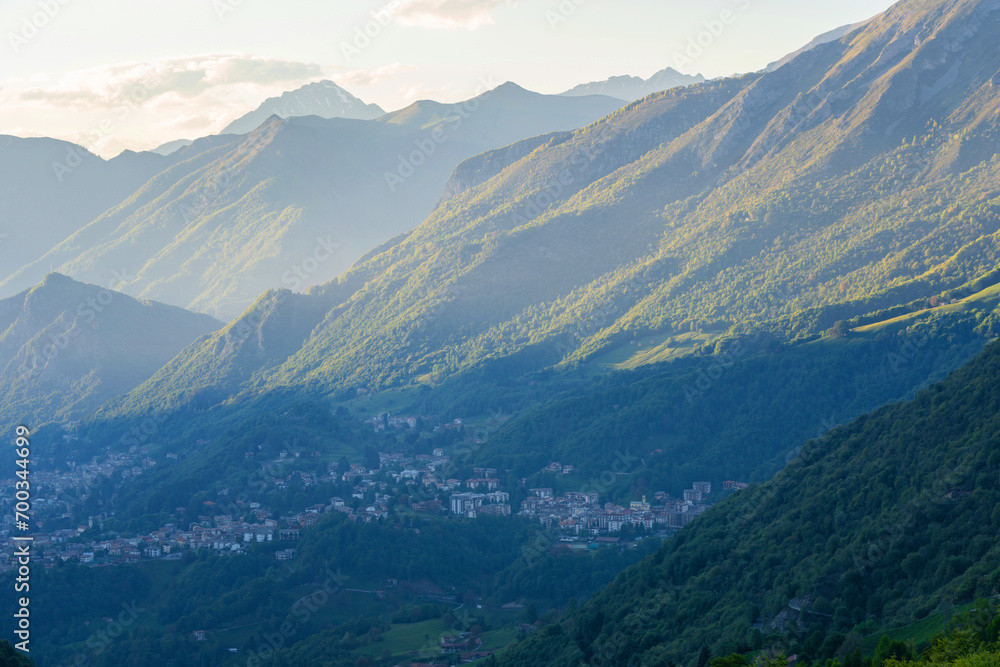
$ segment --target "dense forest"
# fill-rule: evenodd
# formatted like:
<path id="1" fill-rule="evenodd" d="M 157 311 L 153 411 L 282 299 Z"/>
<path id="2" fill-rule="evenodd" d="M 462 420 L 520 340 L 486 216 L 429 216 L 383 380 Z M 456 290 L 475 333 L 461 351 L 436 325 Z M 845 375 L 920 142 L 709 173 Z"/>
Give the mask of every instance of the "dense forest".
<path id="1" fill-rule="evenodd" d="M 733 496 L 678 533 L 652 557 L 618 577 L 612 585 L 571 616 L 511 650 L 500 663 L 506 665 L 540 664 L 571 665 L 603 655 L 603 664 L 682 665 L 697 659 L 703 647 L 716 656 L 742 651 L 761 633 L 790 654 L 816 646 L 828 653 L 857 648 L 864 631 L 917 621 L 940 609 L 945 601 L 956 604 L 994 595 L 1000 588 L 1000 550 L 994 538 L 1000 529 L 1000 442 L 996 436 L 1000 401 L 1000 344 L 993 343 L 972 363 L 903 404 L 885 407 L 808 443 L 797 457 L 770 481 Z"/>
<path id="2" fill-rule="evenodd" d="M 523 556 L 526 546 L 535 541 L 541 527 L 519 520 L 484 518 L 453 522 L 404 519 L 382 524 L 356 524 L 334 512 L 304 534 L 294 559 L 282 568 L 274 553 L 290 544 L 262 544 L 240 556 L 187 552 L 182 560 L 111 568 L 94 568 L 63 562 L 53 569 L 38 568 L 33 585 L 32 609 L 40 610 L 33 626 L 32 652 L 42 666 L 72 664 L 82 656 L 96 667 L 142 664 L 245 664 L 248 654 L 269 645 L 269 637 L 290 622 L 296 631 L 285 633 L 282 640 L 289 657 L 303 651 L 339 652 L 346 664 L 356 664 L 359 650 L 379 646 L 378 633 L 434 619 L 443 623 L 442 628 L 476 625 L 490 627 L 490 619 L 500 619 L 509 627 L 527 615 L 498 615 L 501 605 L 523 600 L 538 617 L 575 604 L 605 586 L 623 569 L 656 550 L 658 539 L 575 554 L 555 548 L 541 551 L 530 561 Z M 206 631 L 209 641 L 192 641 L 194 631 Z M 234 647 L 242 657 L 230 659 L 228 648 Z M 337 636 L 335 649 L 324 637 Z M 0 583 L 13 585 L 5 575 Z"/>

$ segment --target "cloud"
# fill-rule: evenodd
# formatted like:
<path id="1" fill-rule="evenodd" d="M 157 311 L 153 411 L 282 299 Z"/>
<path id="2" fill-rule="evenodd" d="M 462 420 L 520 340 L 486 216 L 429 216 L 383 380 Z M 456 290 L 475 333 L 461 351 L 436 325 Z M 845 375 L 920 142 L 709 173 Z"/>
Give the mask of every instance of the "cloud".
<path id="1" fill-rule="evenodd" d="M 264 99 L 324 78 L 325 68 L 317 64 L 237 54 L 206 54 L 109 65 L 72 71 L 58 76 L 40 76 L 27 81 L 8 80 L 0 91 L 0 106 L 12 124 L 19 123 L 23 131 L 18 135 L 37 134 L 43 129 L 45 134 L 78 143 L 103 156 L 113 156 L 125 148 L 148 148 L 181 136 L 193 138 L 219 132 L 234 119 L 257 107 Z"/>
<path id="2" fill-rule="evenodd" d="M 368 69 L 360 69 L 346 70 L 331 77 L 340 85 L 361 87 L 373 85 L 395 77 L 402 73 L 412 71 L 416 69 L 414 65 L 399 63 L 391 64 Z"/>
<path id="3" fill-rule="evenodd" d="M 451 86 L 447 84 L 443 86 L 435 88 L 428 87 L 421 84 L 404 86 L 399 89 L 399 93 L 402 98 L 407 101 L 417 99 L 439 99 L 444 98 L 451 94 Z"/>
<path id="4" fill-rule="evenodd" d="M 393 12 L 400 25 L 436 29 L 456 29 L 475 30 L 482 26 L 493 23 L 492 12 L 499 5 L 512 6 L 516 3 L 511 0 L 409 0 Z"/>
<path id="5" fill-rule="evenodd" d="M 30 104 L 56 104 L 71 108 L 92 110 L 96 107 L 117 107 L 125 104 L 143 106 L 163 96 L 192 99 L 230 87 L 267 87 L 279 84 L 304 83 L 321 77 L 324 69 L 317 64 L 288 61 L 237 54 L 216 54 L 200 56 L 169 58 L 139 62 L 110 65 L 70 72 L 45 86 L 16 91 L 6 90 L 4 98 L 13 94 L 15 101 Z"/>

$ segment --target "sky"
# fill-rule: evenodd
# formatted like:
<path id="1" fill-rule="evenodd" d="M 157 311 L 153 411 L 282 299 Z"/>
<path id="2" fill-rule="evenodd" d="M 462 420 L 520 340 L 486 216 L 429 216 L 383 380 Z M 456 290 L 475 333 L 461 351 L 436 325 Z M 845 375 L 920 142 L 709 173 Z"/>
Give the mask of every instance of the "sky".
<path id="1" fill-rule="evenodd" d="M 894 4 L 886 0 L 841 0 L 832 4 L 799 0 L 365 0 L 3 0 L 0 9 L 0 134 L 55 137 L 78 143 L 107 158 L 127 149 L 145 150 L 176 139 L 211 135 L 268 98 L 317 80 L 331 79 L 365 101 L 393 111 L 420 99 L 459 102 L 509 80 L 540 93 L 559 93 L 581 83 L 625 74 L 646 77 L 666 67 L 711 78 L 758 70 L 830 29 L 871 17 Z"/>

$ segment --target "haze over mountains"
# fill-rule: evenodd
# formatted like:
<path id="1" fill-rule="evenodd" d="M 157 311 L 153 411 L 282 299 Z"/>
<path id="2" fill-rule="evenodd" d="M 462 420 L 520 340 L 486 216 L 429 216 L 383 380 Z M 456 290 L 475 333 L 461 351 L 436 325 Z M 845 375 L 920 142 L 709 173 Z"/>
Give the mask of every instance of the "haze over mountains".
<path id="1" fill-rule="evenodd" d="M 78 419 L 87 415 L 108 400 L 136 386 L 197 338 L 220 327 L 221 323 L 207 316 L 156 303 L 140 302 L 111 289 L 82 284 L 58 274 L 50 274 L 39 286 L 18 295 L 0 301 L 0 355 L 3 392 L 0 396 L 0 423 L 6 430 L 16 424 Z M 128 277 L 119 275 L 106 284 L 114 288 Z"/>
<path id="2" fill-rule="evenodd" d="M 8 246 L 0 282 L 0 295 L 11 295 L 38 283 L 47 272 L 57 269 L 86 282 L 101 283 L 121 260 L 139 277 L 131 287 L 135 296 L 156 299 L 230 319 L 266 289 L 284 286 L 299 289 L 331 280 L 373 247 L 416 226 L 439 201 L 466 187 L 471 167 L 477 183 L 486 177 L 476 162 L 452 172 L 461 161 L 526 138 L 587 125 L 628 101 L 665 89 L 704 81 L 666 68 L 646 81 L 636 77 L 618 77 L 577 87 L 558 97 L 535 95 L 510 83 L 497 89 L 496 100 L 486 102 L 490 95 L 458 105 L 423 101 L 387 115 L 376 105 L 366 104 L 331 81 L 321 81 L 264 101 L 258 109 L 231 123 L 220 137 L 173 141 L 145 154 L 125 153 L 107 162 L 65 143 L 39 139 L 7 139 L 0 152 L 10 178 L 4 192 L 9 201 L 3 209 Z M 273 148 L 303 172 L 292 185 L 282 182 L 288 171 L 270 179 L 270 170 L 280 168 L 268 154 L 253 147 L 254 181 L 235 187 L 231 177 L 249 166 L 234 134 L 249 134 L 275 116 L 315 133 L 315 146 L 297 145 L 303 152 L 293 157 L 279 144 Z M 353 131 L 354 125 L 293 120 L 309 116 L 340 120 L 364 119 L 409 130 L 403 133 L 389 128 Z M 14 219 L 42 225 L 46 233 L 26 235 Z M 300 264 L 313 265 L 316 253 L 333 256 L 305 274 Z M 262 132 L 260 146 L 271 143 L 277 124 Z M 447 133 L 431 139 L 435 126 Z M 232 149 L 224 160 L 224 144 Z M 511 148 L 521 152 L 532 144 Z"/>
<path id="3" fill-rule="evenodd" d="M 82 281 L 101 284 L 110 271 L 125 269 L 137 277 L 126 289 L 134 296 L 163 301 L 228 319 L 242 311 L 266 289 L 282 286 L 298 289 L 332 280 L 371 248 L 413 228 L 434 208 L 454 167 L 465 158 L 534 135 L 586 125 L 621 106 L 621 100 L 596 96 L 572 98 L 538 95 L 508 83 L 457 106 L 422 101 L 375 121 L 305 117 L 285 120 L 275 117 L 245 137 L 226 135 L 203 139 L 164 158 L 158 155 L 134 156 L 166 167 L 133 175 L 136 190 L 105 199 L 92 210 L 108 207 L 87 224 L 80 219 L 63 239 L 42 254 L 23 253 L 0 285 L 0 293 L 11 294 L 36 284 L 53 268 Z M 40 159 L 36 178 L 49 178 Z"/>
<path id="4" fill-rule="evenodd" d="M 126 197 L 166 165 L 168 160 L 158 155 L 126 152 L 108 162 L 76 145 L 53 139 L 0 136 L 0 235 L 0 273 L 6 274 L 41 255 L 51 247 L 53 240 L 65 238 Z"/>
<path id="5" fill-rule="evenodd" d="M 560 94 L 564 96 L 605 95 L 629 101 L 634 101 L 655 93 L 664 91 L 672 88 L 691 85 L 705 81 L 705 77 L 700 74 L 694 75 L 685 75 L 669 67 L 656 73 L 648 79 L 626 75 L 612 77 L 603 81 L 581 84 Z"/>

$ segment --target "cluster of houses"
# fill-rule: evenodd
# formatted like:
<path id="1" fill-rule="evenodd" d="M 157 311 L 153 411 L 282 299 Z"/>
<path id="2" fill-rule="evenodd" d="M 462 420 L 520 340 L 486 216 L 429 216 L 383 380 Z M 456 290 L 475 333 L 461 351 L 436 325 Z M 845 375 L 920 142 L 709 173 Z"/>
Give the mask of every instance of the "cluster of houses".
<path id="1" fill-rule="evenodd" d="M 509 493 L 501 491 L 493 491 L 485 494 L 469 492 L 454 494 L 449 497 L 451 514 L 473 518 L 480 516 L 511 516 L 511 507 L 509 503 Z"/>
<path id="2" fill-rule="evenodd" d="M 627 508 L 610 502 L 600 506 L 598 493 L 571 492 L 556 498 L 551 488 L 530 489 L 530 497 L 522 501 L 519 515 L 538 521 L 550 528 L 557 528 L 564 533 L 583 536 L 619 532 L 626 526 L 642 526 L 650 530 L 655 528 L 676 529 L 684 526 L 711 506 L 705 501 L 712 488 L 711 482 L 695 482 L 692 488 L 684 491 L 682 498 L 673 499 L 665 492 L 654 493 L 653 502 L 648 502 L 645 496 L 639 501 L 633 501 Z"/>
<path id="3" fill-rule="evenodd" d="M 449 476 L 453 471 L 451 458 L 445 455 L 443 449 L 437 448 L 429 455 L 425 454 L 406 456 L 400 453 L 380 453 L 380 467 L 395 483 L 418 488 L 425 494 L 448 493 L 460 488 L 465 484 L 468 489 L 494 491 L 499 489 L 500 482 L 495 476 L 497 471 L 493 469 L 476 468 L 473 479 L 463 480 Z"/>
<path id="4" fill-rule="evenodd" d="M 47 568 L 53 566 L 59 561 L 77 561 L 83 564 L 133 564 L 145 559 L 180 558 L 183 551 L 206 549 L 222 554 L 236 554 L 244 552 L 250 544 L 275 542 L 293 543 L 299 540 L 301 530 L 315 523 L 323 512 L 342 511 L 357 521 L 370 521 L 389 513 L 386 503 L 356 511 L 346 506 L 341 498 L 332 498 L 330 504 L 313 505 L 302 512 L 283 517 L 280 521 L 272 518 L 267 510 L 261 509 L 259 503 L 251 503 L 251 512 L 256 519 L 253 523 L 235 520 L 230 515 L 201 516 L 186 529 L 170 523 L 155 531 L 141 536 L 86 542 L 77 541 L 80 535 L 100 521 L 101 517 L 91 517 L 89 524 L 73 529 L 58 530 L 47 533 L 34 533 L 33 550 L 44 554 L 42 560 Z M 6 571 L 16 566 L 12 541 L 8 530 L 0 542 L 3 546 L 0 555 L 0 571 Z M 277 551 L 277 560 L 290 560 L 294 555 L 294 548 Z"/>
<path id="5" fill-rule="evenodd" d="M 382 432 L 392 429 L 415 429 L 422 424 L 433 420 L 429 416 L 394 416 L 384 411 L 368 421 L 372 426 L 375 432 Z M 452 430 L 459 431 L 464 428 L 464 421 L 459 417 L 448 423 L 436 423 L 431 430 L 436 433 Z"/>
<path id="6" fill-rule="evenodd" d="M 472 477 L 462 480 L 453 476 L 455 467 L 440 447 L 427 454 L 379 453 L 379 470 L 370 470 L 357 462 L 344 471 L 332 463 L 325 472 L 278 472 L 283 460 L 302 457 L 303 452 L 282 451 L 275 461 L 262 463 L 265 480 L 279 489 L 286 488 L 298 474 L 304 487 L 337 479 L 352 483 L 352 499 L 368 500 L 354 509 L 343 498 L 331 498 L 329 504 L 319 504 L 279 520 L 258 503 L 251 503 L 243 521 L 215 513 L 222 509 L 205 500 L 206 514 L 184 528 L 172 522 L 146 535 L 84 543 L 79 536 L 103 517 L 95 517 L 79 528 L 44 532 L 44 521 L 37 521 L 34 532 L 35 548 L 43 554 L 46 565 L 72 560 L 87 564 L 130 564 L 144 559 L 179 558 L 184 550 L 208 549 L 221 554 L 241 553 L 252 543 L 279 542 L 287 548 L 277 551 L 277 560 L 292 560 L 299 531 L 313 524 L 323 512 L 340 511 L 356 522 L 372 522 L 389 517 L 391 498 L 386 494 L 390 481 L 408 487 L 411 510 L 438 515 L 446 514 L 472 518 L 480 516 L 512 516 L 510 496 L 502 487 L 496 468 L 475 468 Z M 656 493 L 651 504 L 644 498 L 625 507 L 607 503 L 601 507 L 597 493 L 569 493 L 557 498 L 550 488 L 531 489 L 518 514 L 561 529 L 567 535 L 593 535 L 619 532 L 625 526 L 680 528 L 705 510 L 712 484 L 698 481 L 677 500 L 664 493 Z M 146 449 L 133 446 L 128 453 L 110 453 L 82 465 L 70 460 L 66 472 L 34 472 L 35 486 L 40 492 L 31 500 L 38 514 L 57 519 L 72 518 L 71 508 L 62 497 L 68 493 L 85 494 L 102 479 L 136 477 L 157 464 Z M 12 568 L 13 517 L 5 515 L 0 522 L 0 571 Z M 427 418 L 381 415 L 372 420 L 375 429 L 415 429 Z M 565 475 L 573 473 L 573 467 L 552 461 L 544 471 Z M 436 424 L 434 431 L 465 428 L 461 418 L 449 424 Z M 12 495 L 12 481 L 0 482 L 0 494 Z M 747 487 L 742 482 L 726 481 L 723 488 L 736 490 Z M 318 457 L 320 452 L 305 452 L 305 456 Z M 229 495 L 224 488 L 218 496 Z M 166 459 L 178 458 L 168 453 Z"/>
<path id="7" fill-rule="evenodd" d="M 574 472 L 575 467 L 571 465 L 564 465 L 559 462 L 550 462 L 543 470 L 543 472 L 548 472 L 558 474 L 568 475 Z"/>
<path id="8" fill-rule="evenodd" d="M 91 488 L 118 473 L 123 480 L 141 476 L 145 470 L 154 467 L 156 463 L 145 448 L 132 447 L 128 453 L 109 453 L 101 458 L 96 457 L 90 462 L 78 464 L 75 460 L 67 460 L 67 471 L 46 470 L 39 468 L 32 470 L 32 495 L 31 502 L 34 516 L 48 515 L 57 518 L 72 518 L 71 505 L 65 496 L 87 496 Z M 0 480 L 0 498 L 14 498 L 16 478 Z M 5 522 L 13 523 L 13 518 L 5 518 Z"/>

